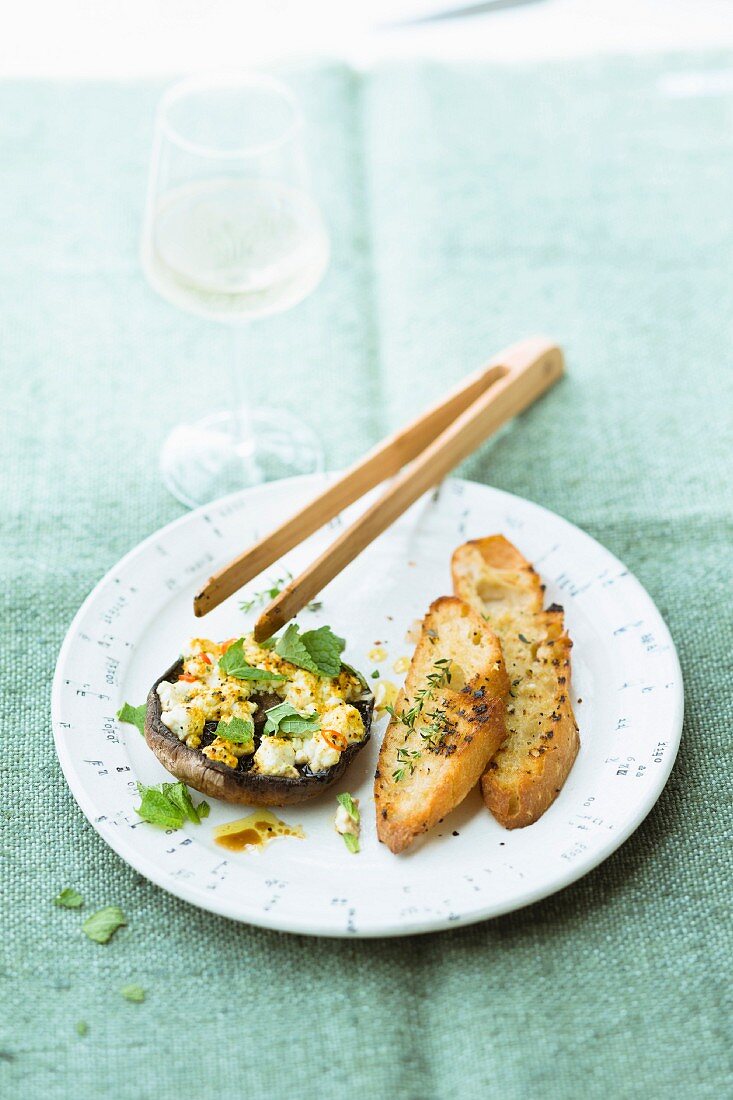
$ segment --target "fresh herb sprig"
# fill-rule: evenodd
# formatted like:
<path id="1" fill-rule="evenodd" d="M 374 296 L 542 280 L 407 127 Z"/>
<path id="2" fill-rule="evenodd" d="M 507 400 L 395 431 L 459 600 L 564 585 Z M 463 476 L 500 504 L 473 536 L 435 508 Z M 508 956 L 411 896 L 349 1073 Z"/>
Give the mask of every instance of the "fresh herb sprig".
<path id="1" fill-rule="evenodd" d="M 291 572 L 286 570 L 284 575 L 274 580 L 270 579 L 269 586 L 252 594 L 251 598 L 240 602 L 240 608 L 243 612 L 248 613 L 256 607 L 260 606 L 267 601 L 277 597 L 288 583 L 293 580 L 293 576 Z"/>
<path id="2" fill-rule="evenodd" d="M 180 829 L 186 820 L 198 825 L 209 814 L 210 810 L 209 804 L 204 800 L 194 807 L 188 788 L 182 783 L 163 783 L 157 786 L 146 786 L 138 781 L 137 788 L 141 798 L 141 804 L 136 810 L 140 817 L 149 823 L 165 829 Z"/>
<path id="3" fill-rule="evenodd" d="M 415 726 L 429 702 L 436 702 L 436 692 L 450 684 L 452 677 L 450 658 L 441 658 L 434 662 L 432 672 L 426 677 L 427 685 L 416 693 L 412 706 L 399 714 L 390 706 L 385 708 L 391 716 L 405 726 L 410 733 L 417 732 L 428 750 L 436 748 L 439 738 L 445 727 L 446 719 L 446 712 L 436 707 L 431 711 L 426 711 L 425 716 L 430 722 L 425 725 Z M 392 774 L 393 781 L 398 782 L 403 780 L 407 771 L 411 776 L 415 770 L 415 763 L 422 755 L 421 750 L 409 750 L 401 748 L 397 750 L 397 767 Z"/>
<path id="4" fill-rule="evenodd" d="M 268 587 L 254 593 L 250 598 L 240 602 L 240 609 L 247 614 L 267 601 L 276 598 L 293 578 L 293 574 L 287 569 L 283 576 L 270 581 Z M 313 601 L 306 605 L 306 610 L 313 612 L 318 611 L 322 606 L 322 601 Z"/>
<path id="5" fill-rule="evenodd" d="M 416 761 L 421 758 L 422 754 L 421 750 L 412 750 L 401 747 L 397 751 L 397 762 L 399 766 L 393 773 L 393 779 L 397 782 L 401 781 L 404 777 L 406 770 L 411 775 L 415 772 Z"/>

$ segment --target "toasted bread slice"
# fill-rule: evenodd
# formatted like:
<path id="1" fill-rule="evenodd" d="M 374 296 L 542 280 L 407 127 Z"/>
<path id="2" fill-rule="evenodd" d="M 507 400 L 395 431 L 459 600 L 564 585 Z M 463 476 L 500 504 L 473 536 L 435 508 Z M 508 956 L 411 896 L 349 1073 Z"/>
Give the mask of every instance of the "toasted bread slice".
<path id="1" fill-rule="evenodd" d="M 421 633 L 404 686 L 395 703 L 394 711 L 381 747 L 374 788 L 379 839 L 397 854 L 459 804 L 475 785 L 506 736 L 504 714 L 508 680 L 499 642 L 483 618 L 458 598 L 443 596 L 432 604 L 424 620 Z"/>
<path id="2" fill-rule="evenodd" d="M 499 822 L 508 829 L 529 825 L 536 821 L 554 801 L 570 771 L 579 749 L 578 729 L 570 700 L 570 651 L 572 644 L 563 626 L 563 608 L 555 605 L 543 611 L 543 585 L 532 566 L 505 537 L 497 535 L 464 544 L 454 552 L 452 563 L 454 592 L 484 616 L 500 638 L 511 686 L 506 707 L 507 739 L 487 768 L 481 782 L 484 801 Z"/>

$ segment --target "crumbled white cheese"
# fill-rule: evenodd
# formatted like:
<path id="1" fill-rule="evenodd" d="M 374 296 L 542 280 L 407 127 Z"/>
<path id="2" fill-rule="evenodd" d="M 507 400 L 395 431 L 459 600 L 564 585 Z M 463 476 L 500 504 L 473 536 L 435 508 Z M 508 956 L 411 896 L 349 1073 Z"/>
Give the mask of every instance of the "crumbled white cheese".
<path id="1" fill-rule="evenodd" d="M 184 702 L 189 692 L 190 685 L 184 682 L 171 683 L 163 681 L 159 685 L 157 690 L 164 710 L 170 710 L 179 703 Z"/>
<path id="2" fill-rule="evenodd" d="M 304 713 L 312 713 L 316 708 L 317 677 L 311 673 L 303 670 L 297 670 L 283 686 L 282 694 L 285 701 L 298 711 Z"/>
<path id="3" fill-rule="evenodd" d="M 269 736 L 263 738 L 254 756 L 254 763 L 257 771 L 268 775 L 288 777 L 297 777 L 298 773 L 295 767 L 295 750 L 291 740 Z"/>
<path id="4" fill-rule="evenodd" d="M 314 733 L 312 738 L 305 741 L 303 747 L 303 755 L 312 772 L 324 771 L 338 763 L 341 753 L 327 743 L 321 731 Z"/>
<path id="5" fill-rule="evenodd" d="M 342 835 L 348 833 L 352 833 L 358 836 L 359 829 L 358 825 L 353 819 L 344 806 L 339 803 L 334 820 L 334 826 L 337 832 Z"/>
<path id="6" fill-rule="evenodd" d="M 203 713 L 200 708 L 192 706 L 185 706 L 179 704 L 164 713 L 165 725 L 183 741 L 192 736 L 199 736 L 203 730 L 205 720 Z"/>
<path id="7" fill-rule="evenodd" d="M 323 729 L 332 731 L 345 737 L 348 743 L 360 741 L 364 736 L 364 724 L 360 713 L 355 707 L 336 698 L 335 703 L 322 714 L 321 723 Z"/>
<path id="8" fill-rule="evenodd" d="M 359 851 L 358 839 L 360 834 L 360 819 L 355 821 L 346 807 L 339 801 L 334 820 L 334 827 L 337 833 L 342 836 L 356 838 L 356 842 L 355 846 L 349 845 L 351 851 Z M 359 799 L 353 799 L 357 817 L 359 819 L 358 809 L 359 803 Z"/>

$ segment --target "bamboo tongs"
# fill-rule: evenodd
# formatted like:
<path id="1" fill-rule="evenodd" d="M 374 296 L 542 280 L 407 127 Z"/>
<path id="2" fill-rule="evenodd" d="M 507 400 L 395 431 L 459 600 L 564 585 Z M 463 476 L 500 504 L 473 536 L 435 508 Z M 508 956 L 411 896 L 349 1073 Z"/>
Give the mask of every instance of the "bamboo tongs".
<path id="1" fill-rule="evenodd" d="M 378 445 L 305 507 L 213 575 L 194 599 L 195 616 L 203 616 L 350 505 L 387 478 L 394 478 L 381 496 L 263 610 L 254 627 L 255 640 L 264 641 L 300 612 L 320 591 L 424 493 L 434 486 L 503 424 L 530 405 L 561 377 L 565 366 L 561 349 L 545 338 L 533 337 L 510 346 L 436 405 Z"/>

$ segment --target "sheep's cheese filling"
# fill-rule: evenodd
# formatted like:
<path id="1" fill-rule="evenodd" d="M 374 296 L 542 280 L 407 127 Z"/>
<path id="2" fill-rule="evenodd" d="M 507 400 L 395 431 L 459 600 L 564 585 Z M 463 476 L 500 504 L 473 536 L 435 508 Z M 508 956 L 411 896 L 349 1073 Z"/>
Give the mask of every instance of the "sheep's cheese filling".
<path id="1" fill-rule="evenodd" d="M 320 676 L 296 667 L 271 650 L 259 646 L 250 634 L 243 637 L 243 651 L 249 665 L 284 678 L 280 679 L 238 679 L 223 672 L 218 662 L 236 638 L 222 644 L 201 638 L 193 638 L 183 652 L 183 671 L 176 683 L 162 682 L 157 689 L 162 708 L 161 721 L 186 745 L 233 769 L 243 760 L 253 771 L 272 776 L 298 777 L 304 767 L 318 773 L 333 767 L 348 746 L 363 739 L 365 731 L 361 713 L 351 704 L 363 695 L 363 687 L 357 676 L 343 668 L 336 678 Z M 201 749 L 206 723 L 229 722 L 233 719 L 251 721 L 258 708 L 257 696 L 264 692 L 289 706 L 298 714 L 320 727 L 297 736 L 281 736 L 279 729 L 242 743 L 217 736 Z"/>

